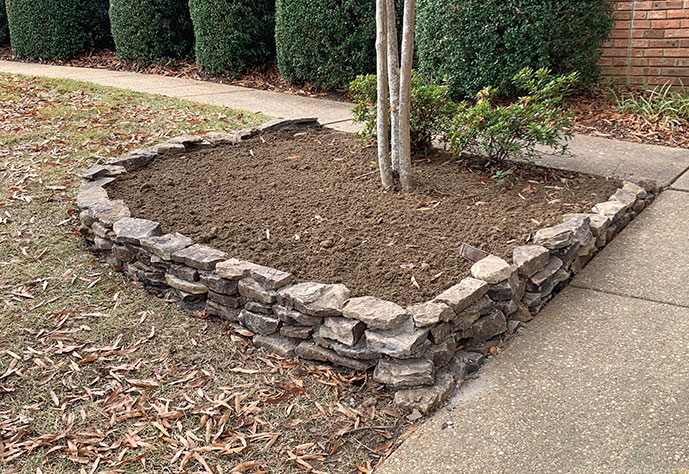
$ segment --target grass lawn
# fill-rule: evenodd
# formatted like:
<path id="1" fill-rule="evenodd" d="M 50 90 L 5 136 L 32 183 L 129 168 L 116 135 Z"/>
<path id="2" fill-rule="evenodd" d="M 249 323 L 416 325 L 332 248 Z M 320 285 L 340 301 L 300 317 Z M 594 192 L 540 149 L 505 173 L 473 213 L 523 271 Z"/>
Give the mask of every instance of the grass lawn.
<path id="1" fill-rule="evenodd" d="M 93 258 L 79 235 L 75 198 L 81 172 L 108 157 L 185 133 L 240 128 L 267 120 L 267 116 L 74 82 L 0 75 L 0 471 L 9 473 L 178 472 L 367 472 L 399 441 L 397 434 L 410 428 L 389 406 L 389 399 L 361 374 L 336 372 L 330 367 L 302 364 L 263 353 L 218 320 L 190 316 L 125 279 Z"/>

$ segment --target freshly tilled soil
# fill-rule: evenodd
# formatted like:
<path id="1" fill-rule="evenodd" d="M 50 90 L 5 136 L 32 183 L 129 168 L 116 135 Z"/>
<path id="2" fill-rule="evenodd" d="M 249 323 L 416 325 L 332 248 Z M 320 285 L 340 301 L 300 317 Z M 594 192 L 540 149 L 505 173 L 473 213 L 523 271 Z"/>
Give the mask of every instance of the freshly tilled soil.
<path id="1" fill-rule="evenodd" d="M 512 247 L 523 244 L 536 229 L 561 222 L 563 213 L 588 212 L 594 203 L 607 200 L 620 183 L 606 178 L 505 163 L 498 167 L 439 151 L 427 156 L 417 156 L 413 162 L 414 190 L 410 193 L 382 189 L 377 171 L 375 147 L 364 147 L 355 136 L 326 129 L 310 129 L 298 132 L 283 132 L 255 137 L 238 145 L 204 149 L 180 155 L 165 155 L 143 169 L 125 175 L 108 188 L 112 199 L 125 199 L 134 216 L 159 221 L 166 232 L 181 232 L 196 240 L 227 252 L 230 256 L 292 272 L 298 280 L 346 284 L 355 296 L 372 295 L 405 304 L 428 300 L 468 275 L 471 263 L 460 256 L 459 247 L 463 242 L 510 260 Z M 504 180 L 494 176 L 498 169 L 508 173 Z"/>

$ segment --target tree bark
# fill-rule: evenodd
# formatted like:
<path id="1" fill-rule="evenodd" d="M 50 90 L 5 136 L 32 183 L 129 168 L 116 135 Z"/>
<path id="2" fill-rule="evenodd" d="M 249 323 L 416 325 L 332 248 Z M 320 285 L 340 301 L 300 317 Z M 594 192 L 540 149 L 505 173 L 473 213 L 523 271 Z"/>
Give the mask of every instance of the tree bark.
<path id="1" fill-rule="evenodd" d="M 389 121 L 390 119 L 390 112 L 388 106 L 387 50 L 387 27 L 386 0 L 376 0 L 376 43 L 377 65 L 377 134 L 378 160 L 381 179 L 383 187 L 388 188 L 393 185 L 393 177 L 391 168 L 390 147 L 389 135 L 390 131 Z"/>
<path id="2" fill-rule="evenodd" d="M 400 90 L 400 66 L 398 40 L 396 24 L 395 0 L 386 0 L 387 40 L 387 52 L 389 91 L 390 98 L 391 150 L 391 163 L 393 172 L 399 174 L 400 138 L 399 96 Z"/>
<path id="3" fill-rule="evenodd" d="M 399 106 L 400 126 L 400 134 L 399 177 L 401 186 L 404 191 L 410 190 L 412 185 L 411 178 L 411 152 L 410 129 L 410 101 L 414 35 L 415 0 L 405 0 L 404 5 L 402 43 L 400 73 L 400 102 Z"/>

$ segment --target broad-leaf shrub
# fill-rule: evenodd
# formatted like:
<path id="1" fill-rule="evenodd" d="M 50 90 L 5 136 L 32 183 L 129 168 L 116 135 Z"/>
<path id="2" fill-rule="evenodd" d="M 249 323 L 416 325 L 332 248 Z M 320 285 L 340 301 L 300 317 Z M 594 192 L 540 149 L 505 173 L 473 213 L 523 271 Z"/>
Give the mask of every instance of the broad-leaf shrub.
<path id="1" fill-rule="evenodd" d="M 446 135 L 450 125 L 452 117 L 457 110 L 457 105 L 448 98 L 446 85 L 432 84 L 415 71 L 412 76 L 410 124 L 412 151 L 421 151 L 431 146 L 433 138 Z M 350 90 L 356 104 L 353 110 L 355 122 L 363 123 L 365 127 L 360 136 L 368 139 L 376 139 L 376 117 L 377 111 L 376 102 L 376 75 L 371 74 L 359 76 L 351 83 Z"/>
<path id="2" fill-rule="evenodd" d="M 601 55 L 601 43 L 607 39 L 613 24 L 611 3 L 605 0 L 418 0 L 417 41 L 420 72 L 437 80 L 448 76 L 450 95 L 455 99 L 470 97 L 487 87 L 495 87 L 502 96 L 514 96 L 517 92 L 510 79 L 525 66 L 534 69 L 547 67 L 555 74 L 566 74 L 576 71 L 584 82 L 594 82 L 599 74 L 598 61 Z"/>
<path id="3" fill-rule="evenodd" d="M 567 145 L 562 141 L 571 137 L 572 133 L 568 129 L 571 125 L 572 112 L 565 110 L 564 99 L 571 91 L 578 78 L 577 73 L 552 77 L 547 69 L 540 69 L 536 71 L 526 68 L 519 72 L 513 79 L 513 84 L 517 90 L 525 91 L 525 94 L 509 105 L 496 105 L 494 101 L 497 90 L 488 86 L 477 94 L 477 99 L 474 104 L 464 101 L 459 104 L 459 111 L 454 117 L 449 138 L 450 149 L 457 153 L 466 152 L 475 155 L 485 155 L 489 160 L 500 161 L 509 157 L 518 158 L 529 158 L 536 155 L 536 145 L 542 145 L 561 153 L 567 152 Z"/>
<path id="4" fill-rule="evenodd" d="M 56 59 L 65 59 L 95 47 L 107 46 L 112 42 L 108 14 L 108 0 L 5 0 L 7 17 L 12 47 L 15 54 L 33 58 Z"/>
<path id="5" fill-rule="evenodd" d="M 288 81 L 294 83 L 304 83 L 321 88 L 329 88 L 345 86 L 359 74 L 363 74 L 375 71 L 375 2 L 371 0 L 276 0 L 276 27 L 275 31 L 278 66 L 281 74 Z"/>
<path id="6" fill-rule="evenodd" d="M 211 73 L 237 75 L 249 65 L 262 64 L 275 55 L 274 36 L 274 20 L 275 0 L 190 0 L 191 17 L 193 22 L 196 41 L 196 55 L 198 64 Z"/>
<path id="7" fill-rule="evenodd" d="M 0 0 L 0 45 L 3 45 L 9 43 L 9 31 L 7 21 L 6 9 L 5 4 L 5 0 Z"/>
<path id="8" fill-rule="evenodd" d="M 121 58 L 144 63 L 187 57 L 192 54 L 194 43 L 193 29 L 189 9 L 188 0 L 110 0 L 110 16 L 113 36 L 117 53 Z"/>

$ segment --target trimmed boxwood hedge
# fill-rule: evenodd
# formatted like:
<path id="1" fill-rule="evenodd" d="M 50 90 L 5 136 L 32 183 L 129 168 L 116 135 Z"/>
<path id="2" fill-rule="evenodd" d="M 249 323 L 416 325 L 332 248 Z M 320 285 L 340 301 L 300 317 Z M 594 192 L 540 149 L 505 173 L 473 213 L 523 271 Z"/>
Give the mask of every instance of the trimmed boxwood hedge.
<path id="1" fill-rule="evenodd" d="M 144 63 L 187 57 L 192 54 L 194 43 L 193 29 L 189 11 L 188 0 L 110 0 L 110 18 L 113 36 L 117 53 L 121 58 Z"/>
<path id="2" fill-rule="evenodd" d="M 417 35 L 419 65 L 422 73 L 436 79 L 448 76 L 451 97 L 472 96 L 486 86 L 496 86 L 501 93 L 509 95 L 516 92 L 511 85 L 511 78 L 526 65 L 533 68 L 548 67 L 557 75 L 577 71 L 584 82 L 595 81 L 600 73 L 597 64 L 601 54 L 601 44 L 608 36 L 613 25 L 612 10 L 608 0 L 418 0 Z"/>
<path id="3" fill-rule="evenodd" d="M 0 45 L 3 45 L 9 43 L 9 32 L 6 13 L 5 0 L 0 0 Z"/>
<path id="4" fill-rule="evenodd" d="M 375 2 L 371 0 L 276 0 L 276 45 L 278 66 L 282 76 L 290 82 L 299 83 L 307 83 L 317 87 L 328 88 L 348 85 L 357 75 L 375 71 Z"/>
<path id="5" fill-rule="evenodd" d="M 65 59 L 95 47 L 108 46 L 111 42 L 108 14 L 108 0 L 6 0 L 6 10 L 12 47 L 15 54 L 38 58 Z"/>
<path id="6" fill-rule="evenodd" d="M 274 25 L 275 0 L 190 0 L 189 3 L 196 41 L 196 55 L 198 64 L 211 73 L 238 75 L 246 66 L 263 63 L 275 55 Z"/>

